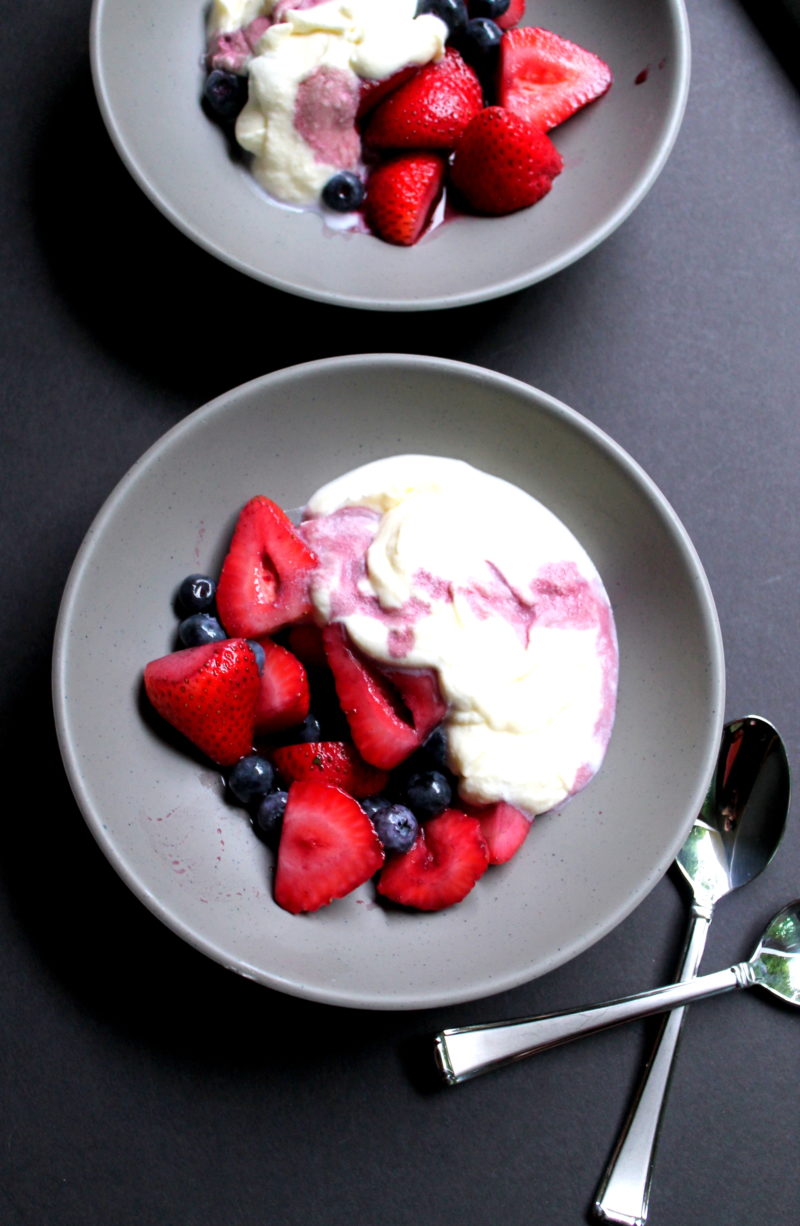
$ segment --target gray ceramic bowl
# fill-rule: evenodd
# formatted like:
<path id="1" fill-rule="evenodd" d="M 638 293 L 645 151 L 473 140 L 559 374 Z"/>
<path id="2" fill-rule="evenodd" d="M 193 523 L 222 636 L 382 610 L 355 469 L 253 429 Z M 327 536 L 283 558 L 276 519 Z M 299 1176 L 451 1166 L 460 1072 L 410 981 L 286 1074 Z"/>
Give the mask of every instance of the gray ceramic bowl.
<path id="1" fill-rule="evenodd" d="M 674 142 L 683 115 L 689 80 L 689 35 L 683 0 L 543 0 L 535 5 L 535 22 L 591 49 L 611 65 L 616 80 L 609 94 L 553 132 L 566 164 L 550 195 L 533 208 L 501 219 L 460 218 L 426 237 L 413 249 L 398 249 L 367 235 L 332 233 L 316 214 L 292 212 L 268 203 L 244 168 L 230 161 L 220 134 L 201 111 L 204 0 L 95 0 L 91 38 L 94 81 L 102 113 L 121 157 L 151 200 L 188 236 L 228 264 L 277 288 L 340 305 L 392 310 L 432 309 L 467 304 L 511 292 L 554 274 L 600 243 L 629 215 L 655 181 Z"/>
<path id="2" fill-rule="evenodd" d="M 63 757 L 76 798 L 98 843 L 129 886 L 170 928 L 220 963 L 279 990 L 337 1004 L 373 1008 L 422 1008 L 491 994 L 542 974 L 585 949 L 621 921 L 660 879 L 680 846 L 700 806 L 715 761 L 723 708 L 723 660 L 718 623 L 706 579 L 686 534 L 663 497 L 629 456 L 590 423 L 540 391 L 486 370 L 431 358 L 390 355 L 331 359 L 281 371 L 238 388 L 187 417 L 144 455 L 110 496 L 77 556 L 63 600 L 55 645 L 54 702 Z M 288 508 L 301 505 L 319 484 L 367 460 L 407 451 L 457 456 L 530 490 L 567 522 L 598 565 L 615 609 L 621 653 L 618 717 L 605 764 L 593 783 L 562 810 L 538 819 L 524 847 L 507 866 L 491 869 L 462 904 L 436 914 L 407 913 L 378 906 L 371 883 L 313 916 L 292 917 L 271 901 L 270 855 L 255 838 L 243 813 L 225 804 L 218 774 L 164 741 L 142 714 L 140 693 L 143 664 L 173 648 L 175 625 L 170 598 L 185 573 L 219 567 L 239 507 L 254 493 L 266 493 Z"/>

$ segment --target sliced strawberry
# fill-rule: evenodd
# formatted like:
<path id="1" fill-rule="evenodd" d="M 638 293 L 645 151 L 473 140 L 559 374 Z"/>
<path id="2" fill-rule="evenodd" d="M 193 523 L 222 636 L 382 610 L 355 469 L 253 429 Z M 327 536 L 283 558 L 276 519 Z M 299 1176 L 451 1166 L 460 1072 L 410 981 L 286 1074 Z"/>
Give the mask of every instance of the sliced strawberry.
<path id="1" fill-rule="evenodd" d="M 488 852 L 478 819 L 456 809 L 449 809 L 425 823 L 410 851 L 391 858 L 383 869 L 377 883 L 378 893 L 394 902 L 421 910 L 438 910 L 460 902 L 470 891 L 486 870 L 488 863 Z"/>
<path id="2" fill-rule="evenodd" d="M 375 108 L 379 102 L 400 85 L 420 71 L 419 65 L 410 64 L 401 68 L 390 76 L 382 79 L 362 79 L 360 85 L 360 94 L 357 115 L 362 118 Z"/>
<path id="3" fill-rule="evenodd" d="M 218 765 L 231 765 L 252 750 L 254 714 L 259 693 L 260 681 L 255 655 L 250 645 L 242 639 L 231 639 L 179 651 L 147 663 L 144 672 L 145 692 L 158 713 Z"/>
<path id="4" fill-rule="evenodd" d="M 504 215 L 534 204 L 551 190 L 553 180 L 564 166 L 561 155 L 547 135 L 505 108 L 494 106 L 483 109 L 470 123 L 457 147 L 451 170 L 451 181 L 467 206 L 476 212 L 491 215 Z"/>
<path id="5" fill-rule="evenodd" d="M 437 678 L 434 672 L 422 669 L 418 670 L 385 668 L 381 670 L 386 679 L 397 689 L 404 705 L 410 713 L 413 726 L 421 744 L 442 721 L 447 712 L 447 705 L 443 699 Z"/>
<path id="6" fill-rule="evenodd" d="M 338 698 L 357 748 L 366 761 L 384 770 L 390 770 L 406 759 L 426 738 L 443 716 L 435 715 L 442 703 L 425 705 L 421 695 L 423 687 L 417 679 L 421 674 L 407 674 L 409 699 L 418 705 L 418 711 L 423 722 L 416 724 L 412 710 L 406 705 L 395 683 L 354 648 L 341 624 L 331 624 L 323 632 L 323 640 L 329 665 L 333 674 Z M 401 670 L 392 670 L 395 681 Z"/>
<path id="7" fill-rule="evenodd" d="M 427 227 L 442 190 L 446 166 L 445 159 L 439 155 L 423 151 L 397 155 L 373 168 L 368 180 L 365 204 L 365 218 L 372 231 L 385 241 L 396 245 L 410 246 L 416 243 Z"/>
<path id="8" fill-rule="evenodd" d="M 289 789 L 278 850 L 274 892 L 276 902 L 290 913 L 310 912 L 346 895 L 369 879 L 380 867 L 384 859 L 382 847 L 371 822 L 356 800 L 340 789 L 324 783 L 306 781 L 293 783 Z"/>
<path id="9" fill-rule="evenodd" d="M 543 131 L 548 130 L 563 122 L 584 106 L 600 97 L 609 89 L 613 79 L 611 68 L 593 53 L 549 31 L 536 27 L 521 27 L 506 32 L 501 42 L 497 100 L 500 104 Z"/>
<path id="10" fill-rule="evenodd" d="M 263 635 L 258 641 L 264 651 L 265 656 L 261 679 L 260 692 L 255 714 L 255 731 L 257 735 L 266 735 L 290 727 L 303 721 L 309 712 L 310 698 L 308 678 L 303 664 L 291 651 Z"/>
<path id="11" fill-rule="evenodd" d="M 373 111 L 364 133 L 366 143 L 373 148 L 388 149 L 452 149 L 469 121 L 483 106 L 483 94 L 479 79 L 454 48 L 448 48 L 440 61 L 426 65 L 410 79 L 393 90 Z"/>
<path id="12" fill-rule="evenodd" d="M 526 839 L 533 821 L 519 810 L 506 802 L 501 801 L 488 806 L 465 806 L 466 811 L 477 818 L 487 845 L 490 865 L 504 864 L 514 856 Z"/>
<path id="13" fill-rule="evenodd" d="M 374 795 L 385 788 L 389 778 L 388 773 L 370 765 L 364 760 L 352 744 L 335 741 L 323 741 L 293 744 L 276 748 L 271 753 L 272 759 L 287 783 L 305 780 L 315 780 L 339 787 L 355 798 L 361 798 Z"/>
<path id="14" fill-rule="evenodd" d="M 220 619 L 228 633 L 234 636 L 257 638 L 308 615 L 311 609 L 308 587 L 309 575 L 316 565 L 316 556 L 297 534 L 291 522 L 277 504 L 262 495 L 251 499 L 240 512 L 227 555 L 223 564 L 217 591 L 217 607 Z"/>
<path id="15" fill-rule="evenodd" d="M 495 23 L 502 30 L 508 30 L 519 24 L 525 14 L 526 0 L 510 0 L 510 4 L 504 13 L 494 18 Z"/>

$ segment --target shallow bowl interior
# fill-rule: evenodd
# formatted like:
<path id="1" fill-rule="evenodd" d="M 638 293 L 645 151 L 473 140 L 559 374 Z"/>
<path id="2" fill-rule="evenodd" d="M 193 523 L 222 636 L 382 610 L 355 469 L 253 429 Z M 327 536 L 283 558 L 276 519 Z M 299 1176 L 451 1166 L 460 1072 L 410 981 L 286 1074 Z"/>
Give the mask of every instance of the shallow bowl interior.
<path id="1" fill-rule="evenodd" d="M 370 1008 L 419 1008 L 488 995 L 542 974 L 585 949 L 619 923 L 662 877 L 699 809 L 716 757 L 723 707 L 723 654 L 713 601 L 693 547 L 664 498 L 626 453 L 584 419 L 537 390 L 486 370 L 431 358 L 371 355 L 310 363 L 244 385 L 189 416 L 144 455 L 107 500 L 76 559 L 62 603 L 54 655 L 54 702 L 63 756 L 75 795 L 100 846 L 135 893 L 174 931 L 221 963 L 277 989 L 331 1003 Z M 378 906 L 371 884 L 311 917 L 292 917 L 273 904 L 270 889 L 270 855 L 255 838 L 243 813 L 225 804 L 218 774 L 161 737 L 140 704 L 144 663 L 173 648 L 175 622 L 170 599 L 185 573 L 219 567 L 238 508 L 254 493 L 266 493 L 285 506 L 298 506 L 324 481 L 368 460 L 408 451 L 457 456 L 528 489 L 565 520 L 595 559 L 614 606 L 621 652 L 618 716 L 605 765 L 593 783 L 559 812 L 539 818 L 523 849 L 507 866 L 491 869 L 462 905 L 427 916 Z"/>
<path id="2" fill-rule="evenodd" d="M 544 0 L 535 7 L 535 22 L 593 50 L 611 65 L 615 80 L 610 93 L 553 132 L 566 166 L 550 194 L 535 207 L 500 219 L 462 217 L 439 228 L 411 249 L 393 247 L 367 235 L 334 233 L 316 213 L 290 211 L 268 203 L 243 166 L 232 161 L 220 133 L 203 114 L 199 102 L 203 79 L 204 11 L 202 0 L 139 0 L 94 0 L 91 40 L 94 82 L 102 113 L 120 155 L 151 200 L 186 234 L 216 256 L 249 275 L 281 289 L 330 303 L 376 309 L 409 310 L 455 306 L 494 297 L 536 282 L 560 270 L 599 243 L 625 219 L 655 181 L 674 142 L 683 115 L 689 80 L 689 38 L 683 0 Z"/>

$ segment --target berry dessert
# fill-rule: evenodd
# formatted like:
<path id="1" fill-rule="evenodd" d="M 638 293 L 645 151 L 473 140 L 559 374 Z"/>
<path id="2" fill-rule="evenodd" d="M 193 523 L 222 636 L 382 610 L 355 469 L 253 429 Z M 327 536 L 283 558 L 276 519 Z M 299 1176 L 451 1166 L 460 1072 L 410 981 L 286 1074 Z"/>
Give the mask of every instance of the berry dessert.
<path id="1" fill-rule="evenodd" d="M 603 762 L 615 715 L 618 657 L 612 610 L 597 571 L 574 535 L 543 505 L 518 488 L 457 460 L 427 456 L 394 456 L 358 468 L 316 491 L 296 524 L 270 498 L 257 494 L 241 509 L 219 577 L 191 575 L 179 586 L 178 649 L 144 667 L 144 689 L 156 712 L 222 769 L 229 798 L 249 812 L 254 833 L 276 852 L 274 900 L 291 913 L 316 910 L 376 877 L 377 896 L 399 906 L 434 911 L 460 902 L 490 866 L 508 862 L 522 846 L 537 815 L 552 809 L 586 786 Z M 184 628 L 205 618 L 199 643 Z"/>
<path id="2" fill-rule="evenodd" d="M 273 200 L 289 206 L 318 209 L 330 225 L 367 230 L 388 243 L 410 247 L 450 211 L 497 216 L 529 207 L 549 192 L 564 163 L 548 132 L 609 90 L 613 73 L 597 55 L 550 31 L 521 25 L 526 0 L 214 0 L 208 22 L 203 106 L 248 156 L 254 177 Z"/>

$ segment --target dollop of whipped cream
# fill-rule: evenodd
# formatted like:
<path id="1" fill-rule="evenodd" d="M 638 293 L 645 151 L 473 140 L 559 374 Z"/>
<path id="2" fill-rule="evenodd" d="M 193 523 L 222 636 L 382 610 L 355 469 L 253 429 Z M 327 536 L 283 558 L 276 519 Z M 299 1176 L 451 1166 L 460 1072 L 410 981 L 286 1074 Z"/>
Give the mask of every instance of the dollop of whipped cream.
<path id="1" fill-rule="evenodd" d="M 362 466 L 322 487 L 308 502 L 300 532 L 321 558 L 310 592 L 320 622 L 341 622 L 356 645 L 376 662 L 435 671 L 448 708 L 446 727 L 451 765 L 461 778 L 462 799 L 482 805 L 503 799 L 534 815 L 553 808 L 592 779 L 604 757 L 614 721 L 618 671 L 617 641 L 610 603 L 598 573 L 579 541 L 551 511 L 518 487 L 455 459 L 413 455 L 391 457 Z"/>
<path id="2" fill-rule="evenodd" d="M 244 50 L 238 62 L 226 61 L 227 65 L 249 75 L 249 97 L 236 122 L 236 140 L 253 156 L 252 173 L 273 198 L 288 204 L 307 205 L 316 202 L 325 183 L 340 169 L 358 169 L 362 150 L 355 124 L 361 79 L 382 80 L 408 65 L 422 65 L 442 58 L 448 31 L 444 21 L 431 14 L 416 15 L 416 0 L 300 0 L 293 5 L 284 0 L 214 0 L 209 20 L 210 46 L 234 48 L 239 30 L 243 33 L 238 42 Z"/>

